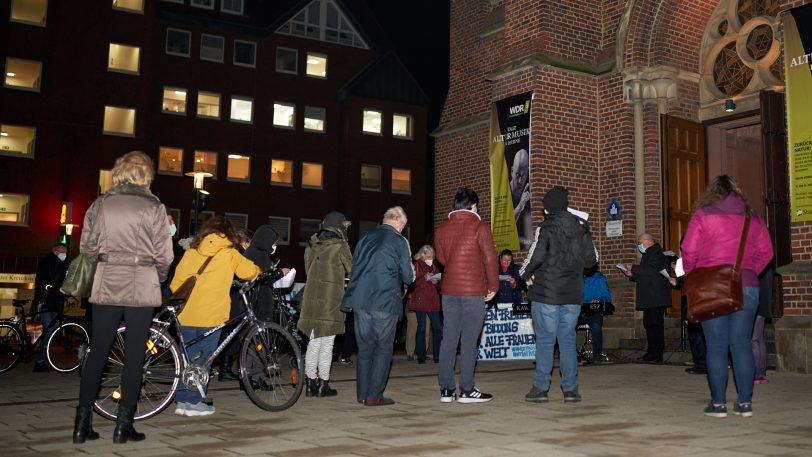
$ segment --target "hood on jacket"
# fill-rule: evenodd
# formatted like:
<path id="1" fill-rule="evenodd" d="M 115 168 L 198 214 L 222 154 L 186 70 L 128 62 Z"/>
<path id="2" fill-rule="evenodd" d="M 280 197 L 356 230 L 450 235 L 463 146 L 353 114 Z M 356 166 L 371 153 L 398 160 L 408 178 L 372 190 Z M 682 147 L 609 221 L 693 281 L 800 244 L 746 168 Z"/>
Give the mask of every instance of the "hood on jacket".
<path id="1" fill-rule="evenodd" d="M 244 256 L 252 261 L 263 270 L 269 269 L 272 263 L 271 257 L 273 249 L 273 245 L 277 242 L 279 235 L 274 228 L 266 224 L 259 227 L 252 238 L 249 247 L 245 250 Z"/>
<path id="2" fill-rule="evenodd" d="M 352 224 L 348 221 L 343 213 L 336 211 L 332 211 L 327 214 L 323 220 L 321 229 L 324 230 L 329 228 L 333 228 L 339 231 L 344 239 L 347 239 L 347 227 Z"/>
<path id="3" fill-rule="evenodd" d="M 742 197 L 736 193 L 731 192 L 711 205 L 701 209 L 707 214 L 744 214 L 747 205 Z"/>
<path id="4" fill-rule="evenodd" d="M 342 229 L 333 227 L 324 227 L 315 234 L 312 235 L 309 242 L 311 247 L 316 247 L 314 246 L 320 243 L 328 243 L 341 242 L 346 240 L 346 234 Z"/>
<path id="5" fill-rule="evenodd" d="M 566 210 L 568 206 L 568 190 L 561 186 L 553 186 L 545 195 L 542 200 L 544 207 L 544 209 L 553 214 Z"/>
<path id="6" fill-rule="evenodd" d="M 213 256 L 224 249 L 232 248 L 234 244 L 223 235 L 215 233 L 211 233 L 204 238 L 196 249 L 202 256 Z"/>

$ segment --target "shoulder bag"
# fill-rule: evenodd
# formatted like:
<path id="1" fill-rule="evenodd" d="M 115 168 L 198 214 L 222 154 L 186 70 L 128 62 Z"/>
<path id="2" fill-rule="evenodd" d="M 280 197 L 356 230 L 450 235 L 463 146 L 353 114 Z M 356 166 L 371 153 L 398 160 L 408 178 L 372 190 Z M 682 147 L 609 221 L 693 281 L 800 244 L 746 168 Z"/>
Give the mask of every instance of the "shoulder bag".
<path id="1" fill-rule="evenodd" d="M 98 256 L 90 256 L 80 253 L 69 265 L 66 277 L 60 289 L 63 294 L 79 298 L 83 298 L 90 297 L 98 260 Z M 94 225 L 87 227 L 91 234 L 98 225 L 97 219 L 102 216 L 102 206 L 105 196 L 99 204 L 96 210 L 96 214 L 91 220 Z"/>
<path id="2" fill-rule="evenodd" d="M 182 311 L 192 292 L 198 278 L 203 272 L 214 256 L 209 256 L 203 263 L 195 275 L 193 275 L 188 278 L 172 293 L 167 300 L 168 305 L 176 307 L 176 312 L 178 315 Z"/>
<path id="3" fill-rule="evenodd" d="M 743 306 L 742 283 L 740 269 L 747 238 L 750 221 L 750 209 L 746 208 L 743 230 L 741 236 L 735 265 L 728 264 L 694 269 L 685 276 L 683 290 L 687 298 L 687 317 L 689 321 L 696 323 L 718 317 L 727 315 L 740 310 Z"/>

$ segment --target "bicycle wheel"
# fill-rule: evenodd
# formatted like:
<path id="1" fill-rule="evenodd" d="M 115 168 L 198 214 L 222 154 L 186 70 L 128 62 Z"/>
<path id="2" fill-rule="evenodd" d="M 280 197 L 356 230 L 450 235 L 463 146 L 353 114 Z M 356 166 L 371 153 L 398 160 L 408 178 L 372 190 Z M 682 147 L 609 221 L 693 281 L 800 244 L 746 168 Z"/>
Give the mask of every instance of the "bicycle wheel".
<path id="1" fill-rule="evenodd" d="M 20 331 L 17 327 L 7 323 L 2 323 L 0 326 L 0 374 L 10 370 L 16 366 L 21 358 L 22 354 L 23 345 L 22 335 Z"/>
<path id="2" fill-rule="evenodd" d="M 246 393 L 253 403 L 263 409 L 270 411 L 282 411 L 296 403 L 302 392 L 304 383 L 300 375 L 299 369 L 302 365 L 301 353 L 297 344 L 290 334 L 275 323 L 267 322 L 258 322 L 257 326 L 250 328 L 244 340 L 240 354 L 240 378 Z"/>
<path id="3" fill-rule="evenodd" d="M 174 339 L 157 328 L 150 328 L 150 336 L 145 345 L 146 355 L 143 367 L 142 385 L 134 419 L 138 420 L 150 418 L 160 413 L 172 402 L 180 380 L 181 366 L 180 351 Z M 102 416 L 110 420 L 116 420 L 118 403 L 121 398 L 121 386 L 124 363 L 124 338 L 126 330 L 123 326 L 119 328 L 104 368 L 98 397 L 94 404 L 94 409 Z"/>
<path id="4" fill-rule="evenodd" d="M 72 372 L 80 367 L 89 347 L 89 335 L 85 327 L 81 324 L 77 322 L 64 322 L 51 333 L 48 339 L 46 351 L 47 361 L 56 371 L 63 372 Z"/>

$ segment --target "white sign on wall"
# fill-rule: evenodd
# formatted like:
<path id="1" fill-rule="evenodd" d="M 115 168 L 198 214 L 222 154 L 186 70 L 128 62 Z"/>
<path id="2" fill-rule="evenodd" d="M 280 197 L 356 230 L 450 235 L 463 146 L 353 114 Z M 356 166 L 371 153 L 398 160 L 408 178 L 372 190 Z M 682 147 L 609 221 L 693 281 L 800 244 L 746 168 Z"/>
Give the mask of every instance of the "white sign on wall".
<path id="1" fill-rule="evenodd" d="M 614 220 L 606 222 L 606 237 L 617 237 L 622 236 L 623 233 L 622 220 Z"/>

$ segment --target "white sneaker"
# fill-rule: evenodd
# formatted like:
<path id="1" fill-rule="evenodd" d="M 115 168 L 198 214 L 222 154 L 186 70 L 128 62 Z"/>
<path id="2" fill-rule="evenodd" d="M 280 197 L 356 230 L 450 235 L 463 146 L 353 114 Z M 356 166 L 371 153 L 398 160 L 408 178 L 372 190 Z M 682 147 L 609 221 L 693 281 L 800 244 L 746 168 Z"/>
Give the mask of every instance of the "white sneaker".
<path id="1" fill-rule="evenodd" d="M 185 416 L 186 409 L 189 405 L 189 403 L 182 402 L 178 402 L 175 409 L 174 414 L 178 416 Z"/>
<path id="2" fill-rule="evenodd" d="M 186 404 L 185 410 L 183 415 L 188 417 L 201 416 L 206 416 L 211 415 L 215 413 L 215 407 L 211 405 L 204 404 L 202 401 L 194 404 Z"/>
<path id="3" fill-rule="evenodd" d="M 441 389 L 441 397 L 440 401 L 443 403 L 451 403 L 455 401 L 456 399 L 456 395 L 454 390 L 452 389 Z"/>

